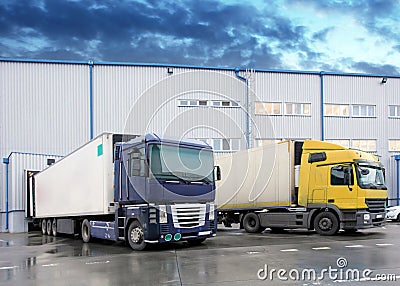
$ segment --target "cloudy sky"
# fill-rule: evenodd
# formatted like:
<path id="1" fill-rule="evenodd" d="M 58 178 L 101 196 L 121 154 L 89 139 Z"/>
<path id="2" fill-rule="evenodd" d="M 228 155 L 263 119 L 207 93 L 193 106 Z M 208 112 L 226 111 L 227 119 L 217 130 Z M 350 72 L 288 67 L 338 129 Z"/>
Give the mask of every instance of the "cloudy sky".
<path id="1" fill-rule="evenodd" d="M 235 0 L 188 0 L 102 0 L 96 1 L 84 0 L 0 0 L 0 57 L 9 58 L 110 61 L 148 63 L 162 63 L 209 66 L 324 71 L 332 71 L 400 75 L 400 1 L 396 0 L 255 0 L 251 1 Z"/>

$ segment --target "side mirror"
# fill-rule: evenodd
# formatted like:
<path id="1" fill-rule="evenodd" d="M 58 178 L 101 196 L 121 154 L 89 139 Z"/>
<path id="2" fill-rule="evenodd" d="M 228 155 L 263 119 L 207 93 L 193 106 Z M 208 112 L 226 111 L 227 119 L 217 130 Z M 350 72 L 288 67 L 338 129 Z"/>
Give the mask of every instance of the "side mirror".
<path id="1" fill-rule="evenodd" d="M 216 181 L 222 180 L 221 179 L 221 171 L 220 166 L 215 166 Z"/>

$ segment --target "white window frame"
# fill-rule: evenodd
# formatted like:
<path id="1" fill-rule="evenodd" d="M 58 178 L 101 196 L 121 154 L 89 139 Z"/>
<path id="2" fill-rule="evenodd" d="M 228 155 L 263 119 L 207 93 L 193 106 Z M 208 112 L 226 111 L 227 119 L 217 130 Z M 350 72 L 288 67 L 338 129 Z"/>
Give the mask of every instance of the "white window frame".
<path id="1" fill-rule="evenodd" d="M 178 106 L 181 107 L 204 107 L 225 108 L 238 108 L 240 107 L 238 102 L 234 101 L 224 100 L 216 100 L 196 99 L 178 99 Z M 206 102 L 206 104 L 204 105 L 200 104 L 200 102 Z M 225 104 L 229 103 L 228 104 L 228 105 Z"/>
<path id="2" fill-rule="evenodd" d="M 329 103 L 325 103 L 324 106 L 324 116 L 327 117 L 350 117 L 350 105 L 348 104 L 341 104 Z M 342 107 L 346 107 L 347 109 L 347 115 L 338 115 L 331 113 L 333 114 L 327 114 L 327 107 L 330 106 L 331 106 L 333 111 L 333 107 L 335 106 Z M 340 109 L 341 113 L 343 110 L 344 109 Z"/>
<path id="3" fill-rule="evenodd" d="M 375 139 L 352 139 L 351 142 L 351 148 L 352 148 L 368 152 L 376 152 L 377 146 L 377 140 Z M 361 142 L 364 141 L 374 141 L 375 143 L 375 150 L 366 149 L 362 149 L 358 147 L 356 147 L 354 146 L 354 142 L 358 142 L 357 141 Z M 369 145 L 367 142 L 367 146 Z"/>
<path id="4" fill-rule="evenodd" d="M 357 104 L 356 104 L 353 104 L 352 107 L 352 117 L 372 118 L 376 117 L 376 105 Z M 366 109 L 366 114 L 364 115 L 361 114 L 361 109 L 363 108 L 364 106 Z M 358 108 L 359 108 L 359 112 L 360 114 L 355 114 L 355 109 Z M 374 110 L 373 111 L 373 115 L 369 115 L 370 109 Z"/>
<path id="5" fill-rule="evenodd" d="M 391 118 L 400 118 L 400 105 L 389 105 L 388 108 L 388 117 Z M 391 115 L 390 112 L 390 108 L 393 107 L 395 108 L 395 115 Z"/>
<path id="6" fill-rule="evenodd" d="M 261 101 L 257 101 L 255 104 L 255 114 L 258 115 L 267 115 L 278 116 L 283 115 L 282 110 L 282 102 L 271 102 Z M 279 113 L 270 113 L 272 114 L 267 113 L 267 109 L 265 108 L 265 104 L 270 104 L 271 106 L 271 110 L 274 111 L 276 105 L 279 106 Z M 262 113 L 257 112 L 256 104 L 262 104 L 263 110 L 266 112 Z"/>
<path id="7" fill-rule="evenodd" d="M 285 110 L 285 115 L 294 116 L 311 116 L 311 103 L 307 103 L 289 102 L 285 102 L 284 106 Z M 292 106 L 292 108 L 296 105 L 300 105 L 300 113 L 294 113 L 293 110 L 294 112 L 293 108 L 292 111 L 293 113 L 289 113 L 287 112 L 287 108 L 290 103 Z M 309 107 L 309 112 L 308 114 L 304 113 L 304 110 L 306 105 L 310 106 Z"/>
<path id="8" fill-rule="evenodd" d="M 400 139 L 389 139 L 388 142 L 388 148 L 389 152 L 400 152 Z M 391 142 L 394 142 L 396 147 L 394 148 L 396 149 L 391 149 Z"/>

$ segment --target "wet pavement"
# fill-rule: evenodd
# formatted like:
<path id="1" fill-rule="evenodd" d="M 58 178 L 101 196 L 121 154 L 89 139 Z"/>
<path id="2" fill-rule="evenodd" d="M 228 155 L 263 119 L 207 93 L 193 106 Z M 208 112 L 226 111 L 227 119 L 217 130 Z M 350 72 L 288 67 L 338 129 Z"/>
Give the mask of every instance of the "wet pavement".
<path id="1" fill-rule="evenodd" d="M 9 285 L 188 285 L 369 285 L 400 285 L 400 259 L 398 255 L 400 244 L 400 223 L 388 223 L 385 228 L 365 230 L 352 234 L 343 233 L 330 237 L 321 237 L 314 232 L 300 231 L 290 231 L 282 233 L 272 233 L 268 230 L 260 234 L 248 234 L 237 228 L 219 229 L 217 237 L 208 240 L 200 246 L 190 246 L 185 243 L 156 245 L 145 251 L 134 252 L 122 242 L 116 243 L 98 240 L 87 244 L 71 237 L 59 237 L 43 236 L 38 232 L 19 234 L 0 234 L 0 284 Z"/>

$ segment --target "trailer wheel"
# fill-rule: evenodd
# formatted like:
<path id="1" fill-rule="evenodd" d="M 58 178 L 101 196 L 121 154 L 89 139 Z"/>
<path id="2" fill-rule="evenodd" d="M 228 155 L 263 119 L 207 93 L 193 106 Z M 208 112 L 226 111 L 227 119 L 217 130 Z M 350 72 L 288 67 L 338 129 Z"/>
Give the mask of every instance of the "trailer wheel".
<path id="1" fill-rule="evenodd" d="M 83 242 L 86 243 L 90 242 L 91 238 L 90 229 L 90 223 L 88 219 L 85 219 L 82 223 L 81 231 L 82 237 Z"/>
<path id="2" fill-rule="evenodd" d="M 315 218 L 314 222 L 314 226 L 317 233 L 321 235 L 332 235 L 336 234 L 339 230 L 339 223 L 338 218 L 331 212 L 329 212 L 325 211 L 327 212 L 322 212 L 318 214 Z"/>
<path id="3" fill-rule="evenodd" d="M 51 219 L 48 219 L 47 222 L 47 235 L 52 235 L 52 223 Z"/>
<path id="4" fill-rule="evenodd" d="M 55 238 L 57 235 L 57 220 L 54 218 L 52 222 L 52 234 Z"/>
<path id="5" fill-rule="evenodd" d="M 247 233 L 255 233 L 260 232 L 264 229 L 261 228 L 259 218 L 257 214 L 253 213 L 248 213 L 244 215 L 243 222 L 243 226 Z"/>
<path id="6" fill-rule="evenodd" d="M 127 238 L 130 246 L 133 250 L 137 250 L 138 251 L 142 250 L 146 247 L 146 243 L 144 239 L 144 234 L 143 229 L 140 223 L 136 220 L 131 222 L 128 229 Z"/>
<path id="7" fill-rule="evenodd" d="M 47 233 L 47 224 L 46 219 L 43 219 L 41 222 L 41 227 L 42 235 L 46 235 Z"/>

